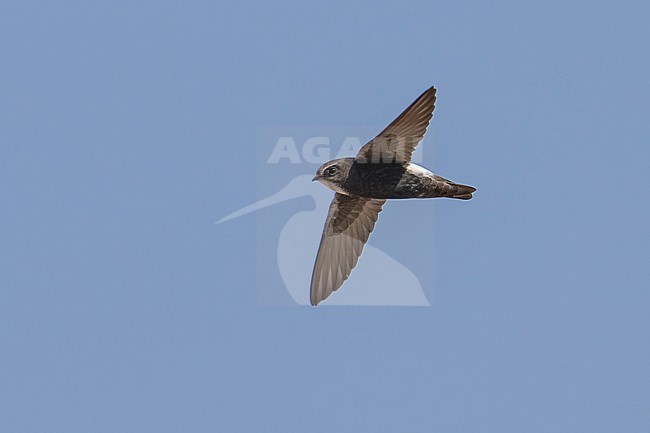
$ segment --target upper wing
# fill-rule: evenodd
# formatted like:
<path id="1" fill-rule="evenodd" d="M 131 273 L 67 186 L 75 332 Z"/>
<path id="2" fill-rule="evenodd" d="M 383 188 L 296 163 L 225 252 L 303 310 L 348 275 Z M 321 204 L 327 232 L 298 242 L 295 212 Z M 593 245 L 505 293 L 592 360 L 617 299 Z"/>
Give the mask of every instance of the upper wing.
<path id="1" fill-rule="evenodd" d="M 311 304 L 316 305 L 340 287 L 355 266 L 366 242 L 374 227 L 385 200 L 354 197 L 336 193 L 329 209 L 315 263 L 312 276 L 310 295 Z"/>
<path id="2" fill-rule="evenodd" d="M 356 157 L 356 162 L 385 163 L 395 163 L 404 164 L 410 162 L 411 156 L 415 148 L 421 141 L 427 129 L 435 107 L 436 95 L 436 89 L 432 86 L 419 97 L 383 131 L 379 135 L 362 147 Z"/>

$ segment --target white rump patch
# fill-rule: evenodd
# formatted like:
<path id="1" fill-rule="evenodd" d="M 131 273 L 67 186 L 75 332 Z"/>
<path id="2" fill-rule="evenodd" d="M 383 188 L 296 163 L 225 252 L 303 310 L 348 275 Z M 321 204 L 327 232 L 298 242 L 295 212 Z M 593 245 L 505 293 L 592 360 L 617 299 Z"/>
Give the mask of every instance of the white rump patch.
<path id="1" fill-rule="evenodd" d="M 407 167 L 407 171 L 412 174 L 420 176 L 424 175 L 431 176 L 433 175 L 433 173 L 426 169 L 416 164 L 412 163 L 410 163 Z"/>

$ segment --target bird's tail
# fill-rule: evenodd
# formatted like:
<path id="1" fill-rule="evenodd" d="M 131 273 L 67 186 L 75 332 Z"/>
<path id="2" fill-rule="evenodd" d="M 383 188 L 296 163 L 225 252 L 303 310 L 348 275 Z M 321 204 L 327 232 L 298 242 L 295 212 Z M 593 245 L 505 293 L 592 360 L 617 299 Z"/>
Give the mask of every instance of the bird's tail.
<path id="1" fill-rule="evenodd" d="M 473 198 L 473 194 L 476 190 L 476 188 L 467 185 L 457 184 L 450 181 L 446 182 L 442 188 L 438 189 L 436 196 L 440 197 L 455 198 L 455 199 L 468 200 Z"/>

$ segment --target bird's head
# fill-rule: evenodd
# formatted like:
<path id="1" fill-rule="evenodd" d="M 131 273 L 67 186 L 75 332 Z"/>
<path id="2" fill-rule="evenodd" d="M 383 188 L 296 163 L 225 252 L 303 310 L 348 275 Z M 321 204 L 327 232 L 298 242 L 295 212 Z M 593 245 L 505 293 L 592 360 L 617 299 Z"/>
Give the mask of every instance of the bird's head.
<path id="1" fill-rule="evenodd" d="M 343 189 L 343 185 L 347 178 L 351 167 L 354 161 L 354 158 L 349 157 L 347 158 L 343 158 L 332 160 L 322 165 L 317 171 L 316 175 L 311 181 L 318 181 L 329 188 L 337 192 L 345 193 Z"/>

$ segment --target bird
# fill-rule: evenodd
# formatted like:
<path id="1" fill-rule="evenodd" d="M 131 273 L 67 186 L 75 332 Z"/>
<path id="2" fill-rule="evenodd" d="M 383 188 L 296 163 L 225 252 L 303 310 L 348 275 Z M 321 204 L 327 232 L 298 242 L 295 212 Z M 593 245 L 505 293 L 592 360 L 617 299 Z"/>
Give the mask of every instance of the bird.
<path id="1" fill-rule="evenodd" d="M 338 158 L 325 163 L 319 167 L 312 181 L 317 181 L 336 193 L 329 207 L 313 269 L 310 287 L 310 302 L 314 307 L 325 300 L 345 282 L 356 265 L 386 201 L 394 199 L 418 199 L 443 197 L 464 200 L 471 199 L 476 188 L 451 181 L 411 162 L 412 153 L 418 144 L 422 141 L 434 112 L 437 89 L 432 86 L 425 91 L 380 133 L 361 148 L 355 157 Z"/>

